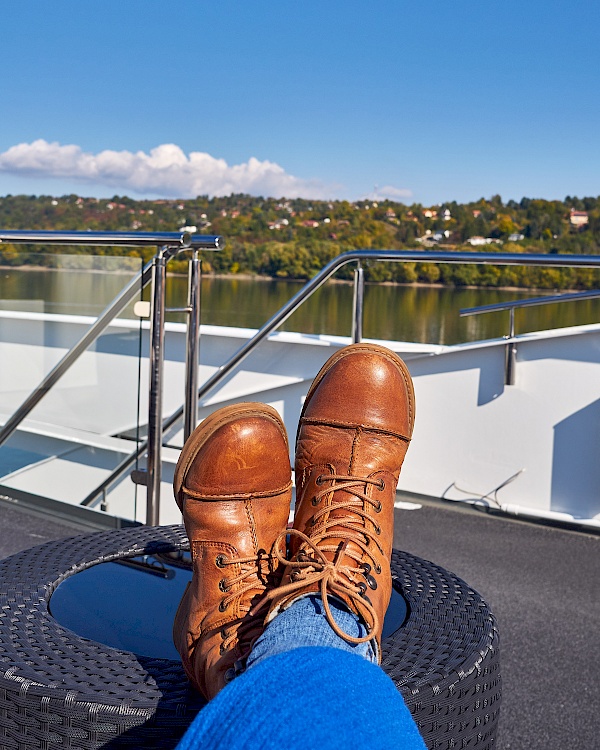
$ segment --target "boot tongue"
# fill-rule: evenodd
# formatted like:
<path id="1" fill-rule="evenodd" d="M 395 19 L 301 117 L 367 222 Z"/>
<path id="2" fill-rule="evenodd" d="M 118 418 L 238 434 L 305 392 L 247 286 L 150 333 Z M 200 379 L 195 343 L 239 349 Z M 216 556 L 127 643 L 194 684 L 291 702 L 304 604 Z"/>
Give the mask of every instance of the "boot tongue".
<path id="1" fill-rule="evenodd" d="M 351 539 L 348 539 L 348 535 L 354 535 L 368 545 L 368 537 L 360 533 L 365 524 L 361 516 L 353 511 L 353 507 L 337 508 L 323 515 L 317 522 L 316 528 L 318 532 L 327 526 L 327 536 L 323 543 L 326 547 L 336 547 L 336 551 L 324 550 L 322 552 L 328 560 L 342 566 L 359 567 L 358 560 L 364 556 L 364 552 L 360 545 Z M 350 491 L 338 490 L 325 497 L 327 504 L 336 504 L 353 501 L 356 508 L 364 509 L 364 503 Z M 327 480 L 326 475 L 322 480 L 325 486 L 331 485 L 332 489 L 342 484 L 344 480 Z M 356 491 L 366 495 L 366 485 L 356 485 Z M 335 520 L 340 521 L 339 525 L 335 524 Z M 347 481 L 352 481 L 350 476 Z M 340 536 L 336 536 L 336 531 Z"/>

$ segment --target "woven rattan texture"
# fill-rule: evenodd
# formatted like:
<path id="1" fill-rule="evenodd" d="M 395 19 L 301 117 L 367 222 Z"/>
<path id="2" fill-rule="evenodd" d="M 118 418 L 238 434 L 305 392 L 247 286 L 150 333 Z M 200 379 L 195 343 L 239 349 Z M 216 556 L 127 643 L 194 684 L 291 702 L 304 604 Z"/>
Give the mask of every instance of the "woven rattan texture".
<path id="1" fill-rule="evenodd" d="M 91 566 L 119 558 L 188 548 L 182 526 L 164 527 L 143 527 L 85 535 L 42 545 L 0 561 L 0 746 L 2 750 L 116 748 L 173 748 L 204 701 L 189 687 L 180 664 L 169 660 L 147 658 L 90 641 L 57 624 L 47 609 L 52 592 L 65 578 Z M 394 679 L 410 708 L 430 750 L 465 747 L 489 750 L 494 746 L 500 700 L 500 682 L 496 627 L 491 613 L 481 598 L 459 579 L 440 568 L 405 553 L 395 552 L 392 563 L 396 586 L 406 598 L 411 612 L 405 626 L 384 641 L 384 669 Z"/>

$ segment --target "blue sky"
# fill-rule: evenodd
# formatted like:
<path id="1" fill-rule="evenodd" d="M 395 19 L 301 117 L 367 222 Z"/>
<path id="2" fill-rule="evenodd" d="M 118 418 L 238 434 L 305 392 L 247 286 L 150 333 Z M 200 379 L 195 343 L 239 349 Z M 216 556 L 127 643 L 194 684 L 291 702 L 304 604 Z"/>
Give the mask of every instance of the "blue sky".
<path id="1" fill-rule="evenodd" d="M 450 200 L 467 201 L 499 193 L 505 198 L 600 195 L 600 4 L 594 0 L 522 0 L 409 3 L 404 0 L 269 2 L 262 0 L 126 0 L 101 2 L 23 0 L 0 7 L 3 65 L 0 80 L 0 193 L 160 196 L 186 197 L 198 194 L 239 193 L 354 199 L 374 194 L 427 205 Z"/>

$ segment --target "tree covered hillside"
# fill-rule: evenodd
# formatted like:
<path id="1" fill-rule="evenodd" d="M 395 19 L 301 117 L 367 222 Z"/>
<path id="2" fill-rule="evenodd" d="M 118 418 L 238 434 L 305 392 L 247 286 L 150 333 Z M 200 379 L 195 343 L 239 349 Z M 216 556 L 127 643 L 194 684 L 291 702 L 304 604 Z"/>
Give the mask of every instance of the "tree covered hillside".
<path id="1" fill-rule="evenodd" d="M 563 202 L 532 199 L 503 202 L 500 196 L 467 204 L 450 203 L 431 207 L 386 201 L 332 201 L 268 199 L 239 195 L 210 199 L 202 196 L 186 200 L 136 200 L 115 195 L 112 199 L 85 198 L 73 195 L 60 197 L 8 196 L 0 198 L 0 229 L 104 230 L 121 231 L 176 231 L 186 227 L 192 232 L 223 235 L 227 242 L 224 252 L 206 253 L 204 266 L 207 273 L 246 273 L 298 279 L 310 278 L 331 258 L 348 249 L 363 248 L 392 249 L 402 248 L 474 250 L 532 253 L 600 254 L 600 198 L 566 198 Z M 371 281 L 440 283 L 458 285 L 511 286 L 551 288 L 590 288 L 598 286 L 598 273 L 587 270 L 420 264 L 371 263 L 366 276 Z M 68 252 L 152 255 L 152 250 L 140 251 L 121 248 L 70 248 Z M 0 255 L 4 264 L 13 262 L 17 249 L 4 245 Z M 57 248 L 34 247 L 36 252 L 57 253 Z M 183 267 L 183 261 L 174 260 L 169 267 Z"/>

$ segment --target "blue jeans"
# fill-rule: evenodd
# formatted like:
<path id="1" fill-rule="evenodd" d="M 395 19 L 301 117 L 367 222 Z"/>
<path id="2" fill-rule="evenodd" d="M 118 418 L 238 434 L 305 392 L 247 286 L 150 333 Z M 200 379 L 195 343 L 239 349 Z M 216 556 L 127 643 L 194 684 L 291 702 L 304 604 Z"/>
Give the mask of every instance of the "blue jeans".
<path id="1" fill-rule="evenodd" d="M 322 602 L 317 595 L 298 600 L 272 620 L 256 643 L 248 659 L 246 671 L 226 686 L 198 715 L 178 745 L 176 750 L 277 750 L 301 747 L 335 750 L 354 748 L 369 750 L 427 750 L 396 685 L 374 661 L 376 657 L 371 642 L 353 645 L 336 636 L 323 614 Z M 348 634 L 359 637 L 366 634 L 365 625 L 341 604 L 330 598 L 330 607 L 337 624 Z"/>
<path id="2" fill-rule="evenodd" d="M 312 595 L 297 600 L 287 609 L 280 613 L 271 621 L 255 644 L 247 662 L 247 669 L 271 656 L 300 647 L 319 646 L 336 648 L 351 652 L 363 657 L 372 662 L 378 661 L 375 649 L 371 641 L 358 644 L 352 644 L 340 638 L 326 622 L 321 596 Z M 331 612 L 336 622 L 344 632 L 354 637 L 364 637 L 368 632 L 360 619 L 334 598 L 330 596 L 329 603 Z"/>

